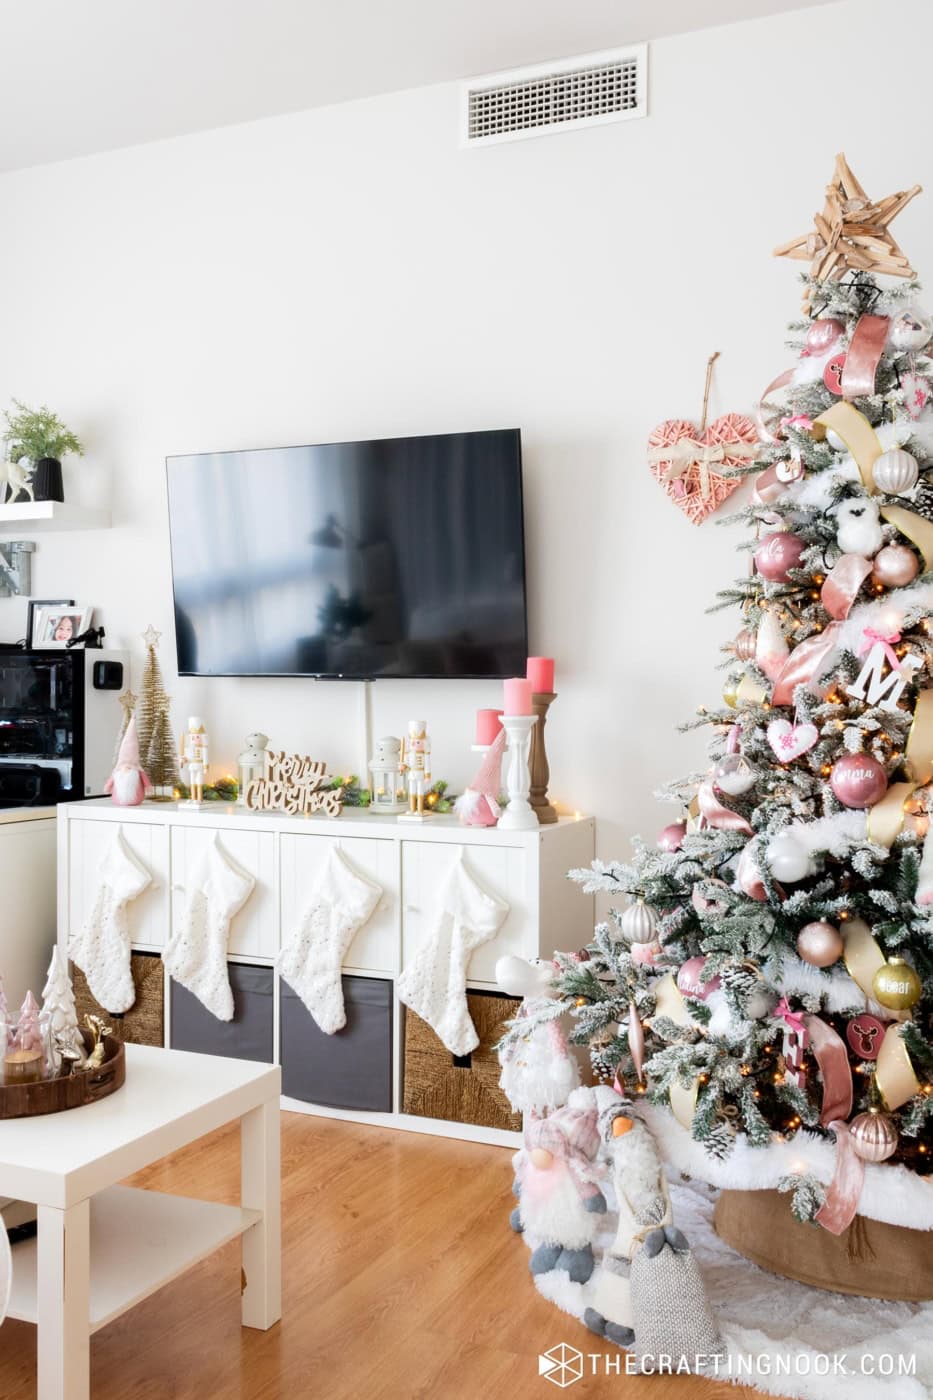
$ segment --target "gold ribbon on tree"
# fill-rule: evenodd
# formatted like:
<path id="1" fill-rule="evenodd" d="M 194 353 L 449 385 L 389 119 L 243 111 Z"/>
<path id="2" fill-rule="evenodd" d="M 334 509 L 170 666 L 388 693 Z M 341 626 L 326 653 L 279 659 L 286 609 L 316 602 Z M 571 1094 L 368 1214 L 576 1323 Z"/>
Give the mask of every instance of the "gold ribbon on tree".
<path id="1" fill-rule="evenodd" d="M 881 1045 L 875 1065 L 875 1081 L 888 1111 L 894 1111 L 920 1091 L 920 1084 L 909 1058 L 906 1046 L 900 1032 L 900 1025 L 896 1023 L 888 1027 Z"/>
<path id="2" fill-rule="evenodd" d="M 889 848 L 902 829 L 906 804 L 916 789 L 933 781 L 933 688 L 919 693 L 905 751 L 905 764 L 911 780 L 895 784 L 888 789 L 883 799 L 868 810 L 867 833 L 870 841 Z"/>

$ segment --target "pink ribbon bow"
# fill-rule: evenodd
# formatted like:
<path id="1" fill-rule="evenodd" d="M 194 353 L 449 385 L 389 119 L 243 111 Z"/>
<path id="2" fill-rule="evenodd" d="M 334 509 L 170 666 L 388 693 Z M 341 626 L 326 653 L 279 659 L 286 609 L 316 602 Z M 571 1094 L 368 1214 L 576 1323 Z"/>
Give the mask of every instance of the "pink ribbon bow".
<path id="1" fill-rule="evenodd" d="M 863 638 L 858 648 L 857 655 L 862 656 L 876 644 L 881 644 L 889 663 L 894 670 L 898 670 L 901 664 L 901 660 L 893 649 L 893 645 L 901 640 L 901 632 L 895 632 L 885 635 L 871 627 L 865 627 L 863 631 Z"/>
<path id="2" fill-rule="evenodd" d="M 771 1013 L 773 1017 L 784 1021 L 788 1029 L 797 1034 L 801 1034 L 804 1029 L 803 1013 L 794 1012 L 791 1008 L 785 994 Z"/>

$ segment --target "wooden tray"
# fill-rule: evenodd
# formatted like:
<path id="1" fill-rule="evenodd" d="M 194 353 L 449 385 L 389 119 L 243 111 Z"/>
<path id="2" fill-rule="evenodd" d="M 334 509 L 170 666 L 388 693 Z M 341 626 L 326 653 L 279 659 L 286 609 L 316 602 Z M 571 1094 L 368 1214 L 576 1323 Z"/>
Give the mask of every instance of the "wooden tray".
<path id="1" fill-rule="evenodd" d="M 23 1084 L 0 1084 L 0 1120 L 58 1112 L 83 1106 L 108 1096 L 125 1083 L 125 1053 L 123 1044 L 112 1035 L 105 1038 L 105 1058 L 102 1065 L 94 1069 Z M 82 1031 L 88 1050 L 91 1043 L 90 1034 Z"/>

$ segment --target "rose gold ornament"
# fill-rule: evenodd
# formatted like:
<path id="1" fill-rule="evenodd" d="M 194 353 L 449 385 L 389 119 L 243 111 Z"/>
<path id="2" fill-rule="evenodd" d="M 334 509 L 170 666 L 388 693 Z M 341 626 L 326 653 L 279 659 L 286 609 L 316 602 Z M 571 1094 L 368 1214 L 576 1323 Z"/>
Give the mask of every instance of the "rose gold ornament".
<path id="1" fill-rule="evenodd" d="M 902 495 L 913 489 L 919 477 L 919 467 L 916 459 L 912 454 L 901 448 L 891 448 L 876 458 L 871 468 L 872 481 L 876 489 L 890 495 Z"/>
<path id="2" fill-rule="evenodd" d="M 813 921 L 805 926 L 799 932 L 796 943 L 798 953 L 803 960 L 812 966 L 825 969 L 838 961 L 843 952 L 843 940 L 837 928 L 828 921 Z"/>
<path id="3" fill-rule="evenodd" d="M 874 805 L 884 796 L 888 785 L 887 776 L 883 765 L 870 754 L 846 754 L 833 765 L 830 777 L 830 785 L 834 794 L 844 806 L 855 809 L 866 808 Z"/>
<path id="4" fill-rule="evenodd" d="M 805 541 L 794 534 L 783 532 L 775 532 L 766 536 L 754 553 L 754 561 L 759 574 L 767 580 L 774 582 L 788 582 L 788 570 L 796 568 L 806 547 Z"/>
<path id="5" fill-rule="evenodd" d="M 852 1147 L 859 1158 L 870 1163 L 879 1163 L 891 1157 L 897 1149 L 899 1138 L 897 1127 L 892 1116 L 872 1107 L 867 1112 L 857 1115 L 849 1125 L 849 1130 Z"/>
<path id="6" fill-rule="evenodd" d="M 751 628 L 744 628 L 736 637 L 733 643 L 733 652 L 737 659 L 743 661 L 748 661 L 754 658 L 756 650 L 756 631 Z"/>
<path id="7" fill-rule="evenodd" d="M 680 850 L 687 829 L 684 821 L 669 824 L 661 831 L 657 839 L 657 846 L 663 851 L 671 853 Z"/>
<path id="8" fill-rule="evenodd" d="M 900 1011 L 909 1009 L 919 1000 L 922 989 L 921 980 L 916 970 L 899 957 L 893 956 L 876 972 L 872 984 L 872 992 L 876 1000 L 882 1005 L 892 1010 Z"/>
<path id="9" fill-rule="evenodd" d="M 656 939 L 646 943 L 633 943 L 630 948 L 630 953 L 634 963 L 648 966 L 654 965 L 662 952 L 661 943 Z"/>
<path id="10" fill-rule="evenodd" d="M 819 318 L 814 320 L 808 330 L 806 337 L 806 346 L 809 353 L 818 355 L 825 353 L 844 334 L 845 328 L 843 321 L 833 318 Z"/>
<path id="11" fill-rule="evenodd" d="M 887 587 L 902 587 L 911 582 L 919 572 L 919 562 L 915 553 L 906 545 L 891 544 L 882 548 L 872 561 L 872 576 L 875 581 Z"/>
<path id="12" fill-rule="evenodd" d="M 845 369 L 847 356 L 844 352 L 836 355 L 826 364 L 822 376 L 825 387 L 835 396 L 842 397 L 842 380 Z"/>

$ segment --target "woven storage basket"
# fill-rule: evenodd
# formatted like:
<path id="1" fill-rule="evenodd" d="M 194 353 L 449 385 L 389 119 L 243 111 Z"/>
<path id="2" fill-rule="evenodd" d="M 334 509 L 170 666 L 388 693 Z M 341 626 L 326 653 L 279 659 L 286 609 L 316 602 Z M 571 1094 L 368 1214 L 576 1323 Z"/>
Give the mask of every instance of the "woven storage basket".
<path id="1" fill-rule="evenodd" d="M 494 1047 L 501 1037 L 504 1023 L 515 1016 L 521 1000 L 484 992 L 469 992 L 467 997 L 469 1012 L 481 1043 L 469 1056 L 454 1057 L 426 1023 L 409 1009 L 405 1013 L 405 1032 L 403 1108 L 406 1113 L 456 1122 L 516 1131 L 522 1128 L 521 1115 L 513 1113 L 505 1095 L 499 1086 L 500 1065 Z"/>
<path id="2" fill-rule="evenodd" d="M 100 1006 L 92 996 L 83 973 L 77 966 L 72 965 L 74 991 L 79 1022 L 88 1013 L 104 1017 L 112 1029 L 113 1035 L 123 1042 L 156 1046 L 164 1046 L 164 977 L 162 960 L 158 954 L 133 953 L 131 957 L 131 971 L 136 994 L 133 1006 L 121 1016 Z"/>

